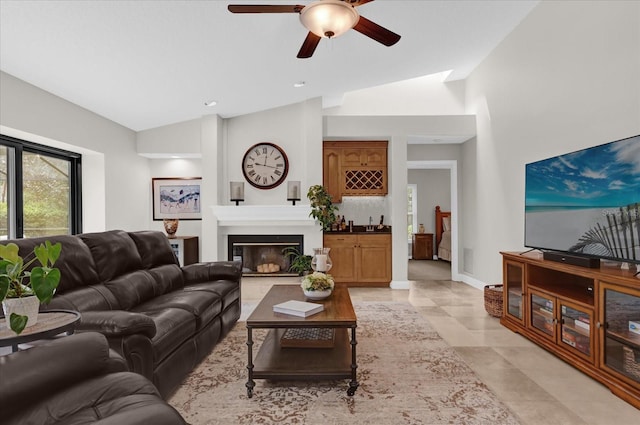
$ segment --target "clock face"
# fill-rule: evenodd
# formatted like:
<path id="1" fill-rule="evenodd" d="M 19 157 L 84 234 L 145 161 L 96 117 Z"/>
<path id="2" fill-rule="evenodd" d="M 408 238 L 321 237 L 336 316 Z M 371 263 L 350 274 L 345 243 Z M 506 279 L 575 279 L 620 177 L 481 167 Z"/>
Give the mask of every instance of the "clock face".
<path id="1" fill-rule="evenodd" d="M 274 188 L 281 184 L 285 179 L 287 175 L 289 166 L 287 157 L 284 151 L 276 145 L 271 143 L 259 143 L 248 149 L 244 156 L 242 163 L 242 168 L 245 179 L 253 186 L 260 189 L 269 189 Z"/>

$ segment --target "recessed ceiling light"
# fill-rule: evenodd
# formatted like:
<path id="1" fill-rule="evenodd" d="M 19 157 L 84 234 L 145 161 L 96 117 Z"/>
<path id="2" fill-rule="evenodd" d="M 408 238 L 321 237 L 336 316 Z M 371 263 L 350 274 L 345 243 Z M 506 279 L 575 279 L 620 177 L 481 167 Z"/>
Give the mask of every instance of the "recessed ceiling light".
<path id="1" fill-rule="evenodd" d="M 294 82 L 294 87 L 297 88 L 304 87 L 306 83 L 304 81 L 300 81 L 295 83 Z"/>
<path id="2" fill-rule="evenodd" d="M 206 102 L 203 104 L 208 107 L 211 107 L 217 105 L 217 101 L 213 100 Z"/>

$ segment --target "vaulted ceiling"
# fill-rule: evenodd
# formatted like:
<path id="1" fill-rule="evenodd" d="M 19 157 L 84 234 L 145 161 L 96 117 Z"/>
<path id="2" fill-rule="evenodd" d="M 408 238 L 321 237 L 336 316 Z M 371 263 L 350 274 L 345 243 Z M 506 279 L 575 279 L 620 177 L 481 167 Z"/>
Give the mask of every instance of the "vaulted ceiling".
<path id="1" fill-rule="evenodd" d="M 361 15 L 401 35 L 401 40 L 393 47 L 386 47 L 353 30 L 332 40 L 323 39 L 311 59 L 297 59 L 296 55 L 307 33 L 296 14 L 233 14 L 227 11 L 228 4 L 306 4 L 310 1 L 241 0 L 237 1 L 96 1 L 88 0 L 56 1 L 0 0 L 0 66 L 1 70 L 136 131 L 196 118 L 208 114 L 231 117 L 293 103 L 316 97 L 339 98 L 346 92 L 450 70 L 449 80 L 464 79 L 491 51 L 537 4 L 538 0 L 488 1 L 420 1 L 376 0 L 358 7 Z M 211 99 L 218 102 L 211 108 L 203 105 Z M 293 83 L 304 81 L 305 86 L 296 88 Z"/>

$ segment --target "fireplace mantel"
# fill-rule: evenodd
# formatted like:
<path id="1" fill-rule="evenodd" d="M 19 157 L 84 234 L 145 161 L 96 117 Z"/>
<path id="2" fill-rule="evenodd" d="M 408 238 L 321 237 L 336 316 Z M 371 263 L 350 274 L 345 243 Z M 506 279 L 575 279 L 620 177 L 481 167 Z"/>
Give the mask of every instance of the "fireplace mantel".
<path id="1" fill-rule="evenodd" d="M 218 222 L 218 226 L 312 226 L 316 224 L 315 219 L 309 217 L 312 208 L 308 205 L 245 205 L 241 206 L 227 205 L 212 205 L 213 213 Z"/>

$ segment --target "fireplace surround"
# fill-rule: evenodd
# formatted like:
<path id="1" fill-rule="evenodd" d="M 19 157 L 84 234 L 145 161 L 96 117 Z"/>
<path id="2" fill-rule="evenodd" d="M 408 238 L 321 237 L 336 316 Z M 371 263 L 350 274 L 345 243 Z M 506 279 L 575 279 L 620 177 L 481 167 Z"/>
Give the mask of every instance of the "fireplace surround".
<path id="1" fill-rule="evenodd" d="M 283 249 L 290 247 L 296 248 L 300 252 L 304 252 L 303 239 L 303 235 L 295 234 L 284 234 L 278 235 L 258 234 L 254 235 L 248 234 L 240 235 L 228 235 L 228 259 L 235 261 L 237 260 L 242 262 L 243 276 L 297 276 L 297 273 L 292 273 L 288 271 L 290 264 L 289 258 L 282 254 Z"/>

